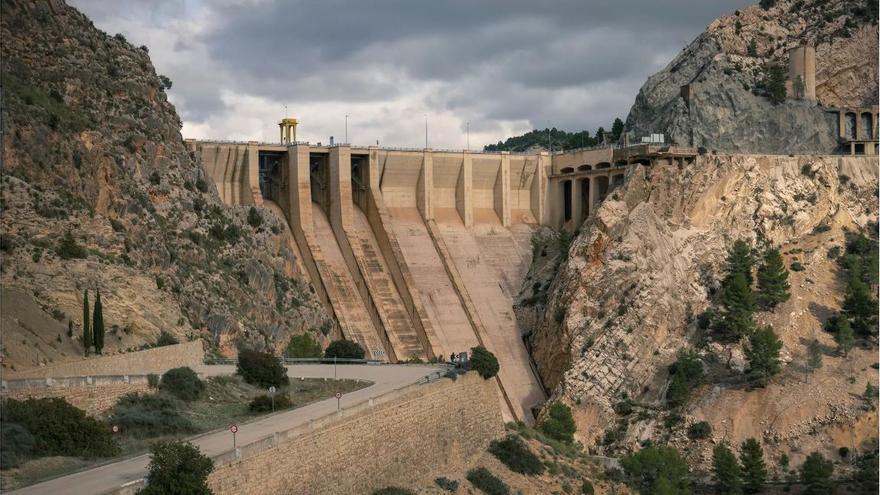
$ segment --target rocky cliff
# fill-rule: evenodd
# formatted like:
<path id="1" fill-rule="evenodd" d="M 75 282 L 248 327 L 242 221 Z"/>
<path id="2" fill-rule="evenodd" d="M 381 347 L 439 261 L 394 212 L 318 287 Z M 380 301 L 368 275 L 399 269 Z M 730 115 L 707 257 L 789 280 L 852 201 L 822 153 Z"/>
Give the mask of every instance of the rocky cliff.
<path id="1" fill-rule="evenodd" d="M 536 323 L 529 342 L 540 375 L 555 397 L 572 404 L 584 443 L 609 454 L 635 447 L 643 440 L 689 443 L 682 427 L 704 419 L 712 425 L 715 440 L 726 438 L 735 444 L 750 436 L 760 439 L 773 456 L 788 452 L 794 465 L 813 449 L 858 448 L 863 440 L 876 438 L 877 412 L 861 397 L 868 380 L 876 386 L 876 342 L 868 342 L 845 358 L 835 353 L 832 337 L 821 329 L 824 321 L 841 306 L 842 285 L 837 264 L 828 253 L 844 244 L 844 232 L 869 227 L 876 230 L 878 173 L 876 162 L 866 158 L 804 156 L 706 155 L 683 167 L 669 165 L 639 166 L 628 173 L 626 186 L 613 192 L 581 230 L 542 301 L 548 301 Z M 758 313 L 758 323 L 771 324 L 783 342 L 783 371 L 766 388 L 749 390 L 734 380 L 744 366 L 741 344 L 699 344 L 695 316 L 706 308 L 720 281 L 728 249 L 735 239 L 746 239 L 754 248 L 780 247 L 788 267 L 797 260 L 805 270 L 791 272 L 792 297 L 774 311 Z M 664 402 L 669 366 L 684 349 L 695 349 L 716 375 L 682 411 L 683 424 Z M 806 373 L 807 344 L 815 338 L 823 345 L 823 367 Z M 693 462 L 704 467 L 711 458 L 711 444 L 697 443 L 686 449 Z M 615 403 L 631 400 L 639 414 L 615 414 Z"/>
<path id="2" fill-rule="evenodd" d="M 83 291 L 101 289 L 107 333 L 105 352 L 121 352 L 154 342 L 163 329 L 182 339 L 200 337 L 226 351 L 237 341 L 280 349 L 292 333 L 329 331 L 331 327 L 307 282 L 299 276 L 284 225 L 270 213 L 225 207 L 182 140 L 179 119 L 151 63 L 147 47 L 133 47 L 122 35 L 110 36 L 96 29 L 85 16 L 58 0 L 32 1 L 3 0 L 0 33 L 2 37 L 2 224 L 3 366 L 30 366 L 82 356 L 79 339 Z M 74 322 L 73 337 L 67 335 L 68 321 Z"/>
<path id="3" fill-rule="evenodd" d="M 626 127 L 636 138 L 652 133 L 665 133 L 672 142 L 731 152 L 774 153 L 830 153 L 836 149 L 837 123 L 834 115 L 825 111 L 827 107 L 858 107 L 878 104 L 878 39 L 876 2 L 857 0 L 831 1 L 821 0 L 781 0 L 767 10 L 752 6 L 714 21 L 664 69 L 649 78 L 640 91 L 627 119 Z M 775 106 L 758 90 L 770 64 L 788 65 L 788 49 L 806 44 L 816 47 L 816 78 L 818 106 L 809 102 L 791 99 Z M 689 98 L 682 97 L 682 86 L 689 87 Z"/>

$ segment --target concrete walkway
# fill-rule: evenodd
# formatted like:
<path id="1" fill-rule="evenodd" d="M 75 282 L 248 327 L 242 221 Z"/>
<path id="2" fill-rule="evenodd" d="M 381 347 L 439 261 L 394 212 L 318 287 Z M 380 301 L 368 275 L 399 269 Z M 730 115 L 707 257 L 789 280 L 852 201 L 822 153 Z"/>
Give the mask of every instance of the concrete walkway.
<path id="1" fill-rule="evenodd" d="M 45 495 L 65 493 L 90 494 L 103 494 L 124 484 L 144 477 L 150 460 L 147 454 L 54 479 L 10 492 L 10 494 Z M 340 402 L 343 409 L 404 387 L 441 368 L 430 366 L 408 365 L 340 365 L 335 367 L 337 377 L 341 379 L 359 379 L 374 382 L 372 386 L 344 395 Z M 252 422 L 239 425 L 236 441 L 238 448 L 277 432 L 282 431 L 330 414 L 337 410 L 337 399 L 330 398 L 292 410 L 263 417 Z M 212 457 L 232 450 L 232 434 L 225 430 L 196 437 L 192 441 L 205 455 Z M 334 378 L 334 365 L 287 365 L 290 378 Z M 199 370 L 207 376 L 226 375 L 234 373 L 234 366 L 205 366 Z"/>

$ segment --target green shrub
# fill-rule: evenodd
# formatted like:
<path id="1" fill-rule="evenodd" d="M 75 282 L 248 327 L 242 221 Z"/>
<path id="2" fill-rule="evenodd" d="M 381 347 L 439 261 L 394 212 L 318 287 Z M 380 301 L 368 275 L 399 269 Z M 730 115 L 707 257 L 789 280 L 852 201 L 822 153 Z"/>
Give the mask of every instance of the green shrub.
<path id="1" fill-rule="evenodd" d="M 125 432 L 140 438 L 150 438 L 168 434 L 185 433 L 194 433 L 196 429 L 192 422 L 181 414 L 179 402 L 172 397 L 163 393 L 149 394 L 130 393 L 125 395 L 118 400 L 110 419 L 113 424 L 118 426 Z"/>
<path id="2" fill-rule="evenodd" d="M 32 455 L 36 457 L 49 456 L 106 457 L 115 456 L 119 450 L 108 427 L 60 398 L 43 398 L 20 401 L 9 399 L 2 402 L 0 413 L 4 423 L 14 423 L 19 425 L 32 435 L 34 441 Z"/>
<path id="3" fill-rule="evenodd" d="M 163 374 L 159 387 L 161 391 L 168 393 L 184 401 L 193 401 L 199 399 L 206 388 L 204 383 L 200 380 L 195 372 L 190 367 L 180 367 L 169 370 Z"/>
<path id="4" fill-rule="evenodd" d="M 398 487 L 390 486 L 384 488 L 373 491 L 371 495 L 415 495 L 415 493 L 410 490 Z"/>
<path id="5" fill-rule="evenodd" d="M 675 448 L 665 446 L 644 448 L 621 459 L 621 464 L 627 476 L 627 483 L 645 494 L 650 493 L 685 494 L 690 493 L 690 484 L 688 476 L 688 467 Z"/>
<path id="6" fill-rule="evenodd" d="M 711 426 L 708 422 L 704 421 L 700 421 L 689 426 L 687 434 L 688 434 L 688 437 L 695 440 L 708 438 L 711 434 L 712 430 Z"/>
<path id="7" fill-rule="evenodd" d="M 364 359 L 365 354 L 364 350 L 357 342 L 349 340 L 338 340 L 331 343 L 324 352 L 324 356 L 328 358 L 353 359 Z"/>
<path id="8" fill-rule="evenodd" d="M 289 382 L 287 375 L 287 370 L 276 357 L 271 354 L 247 349 L 239 350 L 237 372 L 248 383 L 263 388 L 267 388 L 271 386 L 279 387 L 286 386 Z"/>
<path id="9" fill-rule="evenodd" d="M 155 346 L 159 347 L 179 344 L 179 340 L 175 336 L 164 330 L 162 330 L 159 337 L 157 339 Z"/>
<path id="10" fill-rule="evenodd" d="M 508 495 L 510 492 L 509 487 L 501 480 L 484 467 L 479 467 L 468 471 L 466 478 L 472 485 L 488 495 Z"/>
<path id="11" fill-rule="evenodd" d="M 23 426 L 13 423 L 4 422 L 0 424 L 0 469 L 7 469 L 16 467 L 25 461 L 29 456 L 33 450 L 35 441 L 32 435 Z"/>
<path id="12" fill-rule="evenodd" d="M 152 373 L 147 375 L 147 379 L 148 385 L 149 388 L 156 389 L 159 387 L 159 383 L 160 379 L 158 375 Z"/>
<path id="13" fill-rule="evenodd" d="M 207 477 L 214 469 L 213 461 L 201 453 L 199 448 L 190 443 L 176 442 L 160 442 L 153 445 L 151 449 L 151 459 L 148 467 L 147 486 L 137 493 L 141 495 L 160 495 L 175 494 L 198 495 L 209 495 L 213 492 L 207 487 Z"/>
<path id="14" fill-rule="evenodd" d="M 252 206 L 249 210 L 247 220 L 249 225 L 253 228 L 259 227 L 262 223 L 263 219 L 260 213 L 256 208 Z"/>
<path id="15" fill-rule="evenodd" d="M 573 442 L 573 435 L 577 429 L 570 408 L 562 402 L 555 402 L 550 408 L 546 417 L 540 426 L 540 430 L 546 435 L 556 440 L 569 443 Z"/>
<path id="16" fill-rule="evenodd" d="M 514 435 L 510 435 L 501 440 L 495 440 L 490 443 L 489 451 L 512 471 L 522 474 L 531 475 L 538 475 L 544 473 L 544 466 L 540 459 L 536 456 L 520 438 Z"/>
<path id="17" fill-rule="evenodd" d="M 273 398 L 268 395 L 259 395 L 252 400 L 249 406 L 249 410 L 254 413 L 269 412 L 273 411 Z M 274 396 L 274 410 L 278 411 L 292 407 L 292 403 L 288 395 L 283 393 Z"/>
<path id="18" fill-rule="evenodd" d="M 804 265 L 798 261 L 793 261 L 792 260 L 790 269 L 793 271 L 797 272 L 804 271 L 805 269 Z"/>
<path id="19" fill-rule="evenodd" d="M 844 458 L 848 457 L 849 453 L 850 452 L 848 447 L 844 446 L 838 449 L 838 453 L 840 457 Z"/>
<path id="20" fill-rule="evenodd" d="M 293 335 L 290 339 L 285 352 L 286 356 L 290 358 L 318 358 L 322 357 L 323 352 L 320 344 L 308 333 L 298 335 Z"/>
<path id="21" fill-rule="evenodd" d="M 587 480 L 585 480 L 582 485 L 581 490 L 581 494 L 584 495 L 594 495 L 595 491 L 591 481 Z"/>
<path id="22" fill-rule="evenodd" d="M 669 370 L 671 377 L 671 381 L 666 394 L 667 400 L 671 406 L 676 407 L 684 404 L 690 397 L 694 389 L 695 389 L 704 382 L 704 374 L 702 362 L 693 354 L 685 352 L 681 354 L 675 363 L 670 366 Z"/>
<path id="23" fill-rule="evenodd" d="M 435 479 L 435 483 L 442 489 L 451 492 L 456 492 L 459 487 L 459 481 L 450 479 L 442 476 Z"/>
<path id="24" fill-rule="evenodd" d="M 58 245 L 57 253 L 61 259 L 69 260 L 70 259 L 86 259 L 88 254 L 85 248 L 78 244 L 71 231 L 69 229 L 62 238 Z"/>
<path id="25" fill-rule="evenodd" d="M 496 376 L 500 368 L 497 358 L 483 346 L 478 346 L 471 349 L 470 365 L 471 369 L 475 370 L 485 379 L 487 379 Z"/>

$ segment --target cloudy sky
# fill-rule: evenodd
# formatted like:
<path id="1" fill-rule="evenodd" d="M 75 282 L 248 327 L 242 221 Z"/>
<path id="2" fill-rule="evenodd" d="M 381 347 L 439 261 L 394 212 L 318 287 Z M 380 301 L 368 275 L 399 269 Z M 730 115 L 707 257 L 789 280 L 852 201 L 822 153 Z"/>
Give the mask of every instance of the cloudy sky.
<path id="1" fill-rule="evenodd" d="M 532 129 L 553 126 L 568 130 L 608 128 L 615 117 L 625 118 L 642 81 L 662 67 L 716 17 L 753 2 L 742 0 L 627 0 L 605 1 L 567 0 L 323 0 L 301 1 L 263 0 L 69 0 L 109 34 L 122 33 L 135 45 L 147 45 L 157 70 L 174 81 L 169 94 L 184 122 L 184 137 L 277 141 L 277 121 L 285 112 L 300 119 L 300 140 L 327 142 L 329 135 L 344 140 L 346 113 L 351 143 L 419 147 L 425 144 L 424 120 L 427 113 L 431 148 L 464 148 L 469 125 L 471 149 Z"/>

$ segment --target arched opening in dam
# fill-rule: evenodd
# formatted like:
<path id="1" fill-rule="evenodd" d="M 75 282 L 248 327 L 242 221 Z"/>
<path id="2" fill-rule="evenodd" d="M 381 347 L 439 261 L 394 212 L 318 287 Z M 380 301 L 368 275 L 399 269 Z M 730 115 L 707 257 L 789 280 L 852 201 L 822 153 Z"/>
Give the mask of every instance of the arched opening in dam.
<path id="1" fill-rule="evenodd" d="M 565 224 L 572 219 L 572 180 L 567 180 L 563 182 L 563 220 Z"/>
<path id="2" fill-rule="evenodd" d="M 286 152 L 270 151 L 261 151 L 258 153 L 259 171 L 259 184 L 260 192 L 263 198 L 278 203 L 281 194 L 282 174 L 283 165 L 286 156 Z"/>
<path id="3" fill-rule="evenodd" d="M 580 179 L 580 204 L 582 205 L 581 212 L 581 216 L 577 220 L 578 226 L 589 217 L 591 211 L 590 198 L 590 190 L 591 180 L 588 178 Z"/>

